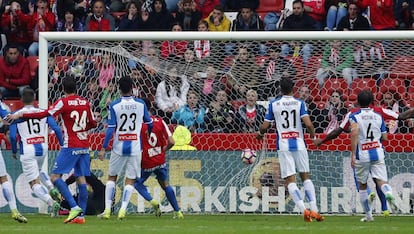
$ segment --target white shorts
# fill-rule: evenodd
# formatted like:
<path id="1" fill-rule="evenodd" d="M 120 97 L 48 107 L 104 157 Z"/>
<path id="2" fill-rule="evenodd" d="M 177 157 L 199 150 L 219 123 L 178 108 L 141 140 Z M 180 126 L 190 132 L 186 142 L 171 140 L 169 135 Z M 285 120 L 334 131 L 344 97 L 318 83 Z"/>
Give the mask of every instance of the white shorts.
<path id="1" fill-rule="evenodd" d="M 109 164 L 109 176 L 117 176 L 121 175 L 125 170 L 125 177 L 129 179 L 133 179 L 140 178 L 141 172 L 141 154 L 134 156 L 122 156 L 117 154 L 113 152 L 111 152 L 111 154 Z"/>
<path id="2" fill-rule="evenodd" d="M 357 161 L 355 167 L 355 172 L 357 181 L 363 184 L 366 184 L 369 177 L 370 172 L 373 179 L 374 178 L 384 181 L 388 181 L 387 173 L 387 169 L 384 160 L 377 160 L 379 161 L 365 162 L 361 162 Z"/>
<path id="3" fill-rule="evenodd" d="M 296 173 L 296 169 L 300 172 L 308 172 L 310 171 L 309 166 L 309 158 L 307 150 L 302 150 L 298 151 L 278 151 L 278 155 L 280 164 L 281 176 L 284 179 L 289 176 L 297 174 Z"/>
<path id="4" fill-rule="evenodd" d="M 0 150 L 0 176 L 3 177 L 1 176 L 5 176 L 7 175 L 7 171 L 5 165 L 4 159 L 2 154 Z"/>
<path id="5" fill-rule="evenodd" d="M 25 155 L 20 155 L 20 159 L 24 176 L 25 176 L 27 182 L 31 182 L 39 177 L 39 172 L 42 167 L 45 157 L 45 155 L 41 156 Z"/>

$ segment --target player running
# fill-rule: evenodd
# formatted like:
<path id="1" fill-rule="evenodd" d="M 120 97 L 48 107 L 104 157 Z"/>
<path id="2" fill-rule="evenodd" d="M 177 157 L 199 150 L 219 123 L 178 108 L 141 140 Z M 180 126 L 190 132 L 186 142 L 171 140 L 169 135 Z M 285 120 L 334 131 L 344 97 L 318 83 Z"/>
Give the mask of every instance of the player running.
<path id="1" fill-rule="evenodd" d="M 51 179 L 53 183 L 58 189 L 62 195 L 68 202 L 71 209 L 69 214 L 63 223 L 76 223 L 81 224 L 86 223 L 82 212 L 86 210 L 88 194 L 85 176 L 90 176 L 89 140 L 88 142 L 88 130 L 94 128 L 97 124 L 92 113 L 90 103 L 86 99 L 76 95 L 76 80 L 72 77 L 66 77 L 62 81 L 64 96 L 58 100 L 46 110 L 40 112 L 26 113 L 17 113 L 9 116 L 9 119 L 14 120 L 19 118 L 34 119 L 41 119 L 49 116 L 58 116 L 62 119 L 63 125 L 64 145 L 57 156 L 52 170 Z M 67 185 L 62 178 L 62 174 L 68 174 L 74 168 L 74 174 L 77 178 L 78 192 L 79 190 L 78 204 L 74 199 Z"/>
<path id="2" fill-rule="evenodd" d="M 151 115 L 151 117 L 153 124 L 153 128 L 148 138 L 147 125 L 143 124 L 141 132 L 142 144 L 143 149 L 141 167 L 141 178 L 137 179 L 134 185 L 137 191 L 148 201 L 153 205 L 156 216 L 161 216 L 161 212 L 159 204 L 149 193 L 146 186 L 144 184 L 151 174 L 155 174 L 160 185 L 165 192 L 167 198 L 174 210 L 174 218 L 183 219 L 184 217 L 178 205 L 174 190 L 168 183 L 168 166 L 166 163 L 165 152 L 174 146 L 174 140 L 170 131 L 166 123 L 159 117 Z M 151 113 L 151 103 L 148 99 L 144 99 L 144 100 Z"/>
<path id="3" fill-rule="evenodd" d="M 140 99 L 132 97 L 132 90 L 133 82 L 130 77 L 122 77 L 119 81 L 119 87 L 122 97 L 112 102 L 109 107 L 108 126 L 102 147 L 98 155 L 100 160 L 103 160 L 105 151 L 109 146 L 110 140 L 114 134 L 113 144 L 109 164 L 109 169 L 105 192 L 105 211 L 97 217 L 109 220 L 111 211 L 112 203 L 116 185 L 115 183 L 118 177 L 121 173 L 125 172 L 125 181 L 121 207 L 118 213 L 118 219 L 123 220 L 126 214 L 126 209 L 129 203 L 130 197 L 134 190 L 134 181 L 141 176 L 141 156 L 142 152 L 140 132 L 143 122 L 148 125 L 148 133 L 151 134 L 152 125 L 152 121 L 144 101 Z"/>
<path id="4" fill-rule="evenodd" d="M 52 217 L 56 217 L 60 208 L 59 192 L 54 187 L 47 173 L 40 171 L 48 151 L 48 146 L 45 138 L 48 134 L 48 124 L 53 129 L 62 148 L 63 144 L 63 139 L 61 130 L 53 117 L 50 116 L 42 119 L 29 119 L 20 121 L 16 121 L 10 125 L 10 140 L 13 156 L 13 158 L 17 159 L 17 133 L 20 138 L 19 143 L 20 147 L 20 160 L 22 165 L 23 173 L 33 192 L 36 196 L 52 208 Z M 33 89 L 29 88 L 25 88 L 22 93 L 22 100 L 24 107 L 16 112 L 16 114 L 38 112 L 42 110 L 34 107 L 33 104 L 35 97 Z M 52 198 L 48 191 L 56 197 Z M 43 184 L 40 183 L 41 180 Z"/>
<path id="5" fill-rule="evenodd" d="M 294 98 L 292 92 L 294 84 L 291 79 L 285 78 L 280 81 L 281 92 L 284 96 L 271 101 L 263 123 L 260 127 L 257 139 L 262 139 L 266 130 L 270 127 L 271 122 L 275 122 L 277 130 L 277 147 L 280 163 L 281 175 L 284 180 L 290 195 L 297 206 L 304 215 L 305 222 L 311 222 L 313 218 L 318 221 L 322 221 L 325 219 L 318 212 L 314 185 L 310 178 L 309 159 L 304 140 L 304 136 L 301 122 L 303 121 L 309 132 L 311 138 L 314 139 L 315 134 L 313 125 L 308 114 L 305 103 L 301 100 Z M 296 183 L 296 169 L 298 170 L 304 187 L 305 193 L 310 205 L 310 210 L 306 209 L 299 189 Z"/>
<path id="6" fill-rule="evenodd" d="M 381 115 L 368 107 L 373 101 L 373 94 L 369 91 L 365 90 L 358 93 L 358 103 L 361 109 L 350 115 L 349 120 L 351 127 L 351 166 L 355 169 L 355 173 L 358 183 L 360 202 L 365 212 L 365 217 L 360 220 L 363 222 L 369 222 L 374 221 L 372 214 L 372 210 L 369 202 L 367 190 L 367 181 L 370 173 L 377 183 L 385 195 L 387 200 L 393 205 L 395 205 L 391 187 L 388 183 L 387 171 L 384 159 L 384 151 L 381 140 L 387 140 L 387 135 L 384 120 Z"/>

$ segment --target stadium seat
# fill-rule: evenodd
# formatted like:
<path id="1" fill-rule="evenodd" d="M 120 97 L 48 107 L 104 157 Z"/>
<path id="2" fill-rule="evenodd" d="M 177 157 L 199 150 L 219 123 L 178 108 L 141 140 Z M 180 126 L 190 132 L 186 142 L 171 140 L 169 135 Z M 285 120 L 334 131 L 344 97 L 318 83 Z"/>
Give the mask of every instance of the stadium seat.
<path id="1" fill-rule="evenodd" d="M 319 84 L 317 79 L 315 78 L 306 78 L 308 79 L 303 78 L 301 79 L 299 79 L 295 80 L 294 88 L 293 89 L 293 93 L 294 93 L 296 97 L 298 92 L 299 88 L 303 86 L 303 85 L 307 85 L 310 91 L 310 95 L 313 101 L 318 101 L 320 100 L 319 89 Z"/>
<path id="2" fill-rule="evenodd" d="M 263 66 L 265 62 L 265 61 L 269 59 L 269 56 L 256 56 L 256 64 L 259 66 Z"/>
<path id="3" fill-rule="evenodd" d="M 30 74 L 31 78 L 34 78 L 36 74 L 37 69 L 39 65 L 39 63 L 38 56 L 28 56 L 27 59 L 29 63 L 30 70 Z"/>
<path id="4" fill-rule="evenodd" d="M 303 65 L 303 61 L 301 57 L 286 56 L 285 59 L 289 60 L 293 65 L 295 68 L 297 73 L 296 74 L 296 80 L 301 79 L 303 79 L 305 70 L 304 69 Z"/>
<path id="5" fill-rule="evenodd" d="M 282 12 L 280 11 L 284 9 L 284 2 L 286 1 L 276 0 L 261 0 L 259 6 L 256 10 L 256 12 L 261 13 L 265 12 L 265 13 L 273 11 L 274 12 Z"/>
<path id="6" fill-rule="evenodd" d="M 70 56 L 56 56 L 56 63 L 59 68 L 60 71 L 66 71 L 68 67 L 73 60 L 74 58 Z"/>
<path id="7" fill-rule="evenodd" d="M 362 90 L 368 89 L 369 91 L 370 89 L 373 94 L 375 98 L 377 94 L 377 89 L 376 80 L 372 78 L 358 78 L 353 81 L 349 90 L 349 99 L 350 101 L 354 101 L 357 100 L 358 93 Z"/>
<path id="8" fill-rule="evenodd" d="M 237 18 L 238 12 L 224 12 L 225 16 L 230 20 L 231 24 L 230 31 L 232 30 L 233 24 L 233 20 L 235 20 Z"/>
<path id="9" fill-rule="evenodd" d="M 121 20 L 123 16 L 127 14 L 129 12 L 125 11 L 120 11 L 122 12 L 111 12 L 110 15 L 117 21 Z"/>
<path id="10" fill-rule="evenodd" d="M 232 65 L 234 61 L 234 56 L 226 56 L 223 61 L 222 64 L 222 69 L 227 70 L 225 71 L 229 70 L 229 69 Z"/>
<path id="11" fill-rule="evenodd" d="M 390 71 L 390 78 L 410 79 L 414 79 L 414 56 L 395 56 L 393 65 L 391 66 Z"/>
<path id="12" fill-rule="evenodd" d="M 7 99 L 3 101 L 5 104 L 9 106 L 10 110 L 10 112 L 13 112 L 22 108 L 24 105 L 20 99 Z"/>
<path id="13" fill-rule="evenodd" d="M 320 56 L 311 56 L 308 62 L 307 66 L 305 70 L 305 76 L 308 77 L 316 78 L 316 76 L 317 70 L 321 67 L 321 63 L 322 57 Z"/>
<path id="14" fill-rule="evenodd" d="M 329 98 L 332 92 L 336 90 L 341 92 L 344 100 L 347 100 L 348 96 L 348 85 L 345 79 L 341 78 L 327 78 L 329 79 L 325 79 L 325 81 L 322 87 L 321 92 L 321 98 L 324 102 L 325 101 L 329 100 Z"/>
<path id="15" fill-rule="evenodd" d="M 395 78 L 386 78 L 380 81 L 379 91 L 377 96 L 383 93 L 385 93 L 389 91 L 394 92 L 398 92 L 402 98 L 405 98 L 406 96 L 406 89 L 405 82 L 403 79 Z M 378 97 L 376 98 L 379 100 L 380 100 Z"/>

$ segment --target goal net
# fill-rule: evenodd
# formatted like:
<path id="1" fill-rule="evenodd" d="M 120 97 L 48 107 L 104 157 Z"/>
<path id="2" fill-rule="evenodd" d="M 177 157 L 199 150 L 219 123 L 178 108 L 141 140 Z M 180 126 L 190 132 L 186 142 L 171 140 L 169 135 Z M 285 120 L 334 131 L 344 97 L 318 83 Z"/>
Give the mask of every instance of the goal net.
<path id="1" fill-rule="evenodd" d="M 267 108 L 268 101 L 279 96 L 278 81 L 285 76 L 295 80 L 294 96 L 307 99 L 308 111 L 320 137 L 338 126 L 343 116 L 355 104 L 357 92 L 369 88 L 374 94 L 378 105 L 388 105 L 388 99 L 395 100 L 388 107 L 399 112 L 413 104 L 414 51 L 412 45 L 413 32 L 384 32 L 302 32 L 170 33 L 153 32 L 149 33 L 122 32 L 98 33 L 40 33 L 39 76 L 39 104 L 45 107 L 63 94 L 59 83 L 67 76 L 75 76 L 78 81 L 78 93 L 91 101 L 96 116 L 101 126 L 90 133 L 91 151 L 96 151 L 102 143 L 108 102 L 119 96 L 116 83 L 121 76 L 131 76 L 134 80 L 134 95 L 152 100 L 155 114 L 163 117 L 173 131 L 178 124 L 186 125 L 192 134 L 192 141 L 188 143 L 198 149 L 193 151 L 171 151 L 167 153 L 170 172 L 170 183 L 174 188 L 181 208 L 184 212 L 205 213 L 245 213 L 290 213 L 298 212 L 283 185 L 280 173 L 273 126 L 262 142 L 255 139 L 258 126 L 255 117 L 262 120 L 264 112 L 258 106 L 253 110 L 249 103 L 254 102 Z M 322 213 L 362 213 L 357 194 L 349 156 L 349 135 L 345 133 L 318 149 L 307 139 L 312 177 L 316 189 L 318 205 Z M 386 123 L 392 135 L 386 144 L 389 181 L 395 192 L 400 213 L 411 213 L 414 178 L 412 174 L 414 167 L 409 154 L 413 149 L 412 121 Z M 154 198 L 162 201 L 162 211 L 173 211 L 155 179 L 151 178 L 146 184 Z M 102 161 L 92 158 L 92 170 L 105 184 L 108 170 L 108 160 Z M 129 212 L 152 212 L 151 206 L 135 193 L 129 208 Z M 239 156 L 245 148 L 256 150 L 257 158 L 252 165 L 245 165 Z M 123 183 L 121 177 L 118 183 L 115 202 L 115 210 L 119 209 Z M 198 108 L 191 110 L 181 108 L 187 104 L 193 105 L 194 99 L 198 100 Z M 374 203 L 375 212 L 382 212 L 378 198 Z M 56 151 L 51 150 L 49 163 L 53 162 Z M 369 187 L 375 192 L 375 187 L 371 181 Z M 46 43 L 53 47 L 48 53 Z"/>

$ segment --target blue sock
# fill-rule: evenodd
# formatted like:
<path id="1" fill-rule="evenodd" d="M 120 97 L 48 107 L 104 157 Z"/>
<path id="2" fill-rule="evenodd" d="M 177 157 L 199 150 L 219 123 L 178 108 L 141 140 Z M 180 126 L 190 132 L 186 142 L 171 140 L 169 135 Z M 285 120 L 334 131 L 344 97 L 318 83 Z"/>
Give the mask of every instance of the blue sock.
<path id="1" fill-rule="evenodd" d="M 69 190 L 67 184 L 60 178 L 54 181 L 54 183 L 55 187 L 59 190 L 61 194 L 65 199 L 68 203 L 71 208 L 72 208 L 78 205 L 77 204 Z"/>
<path id="2" fill-rule="evenodd" d="M 87 213 L 86 212 L 87 206 L 88 195 L 87 186 L 86 184 L 79 184 L 78 187 L 79 192 L 78 197 L 78 203 L 82 210 L 83 210 L 83 214 Z"/>
<path id="3" fill-rule="evenodd" d="M 153 199 L 149 192 L 148 191 L 146 186 L 142 183 L 137 180 L 136 182 L 135 180 L 134 186 L 135 188 L 139 193 L 145 200 L 150 201 Z"/>
<path id="4" fill-rule="evenodd" d="M 376 190 L 378 195 L 381 202 L 381 210 L 383 211 L 388 210 L 387 203 L 387 201 L 385 195 L 382 191 L 380 187 L 376 186 Z"/>
<path id="5" fill-rule="evenodd" d="M 178 205 L 174 191 L 172 187 L 171 186 L 167 186 L 165 189 L 165 193 L 167 197 L 168 200 L 172 206 L 174 210 L 174 211 L 178 211 L 180 210 Z"/>

